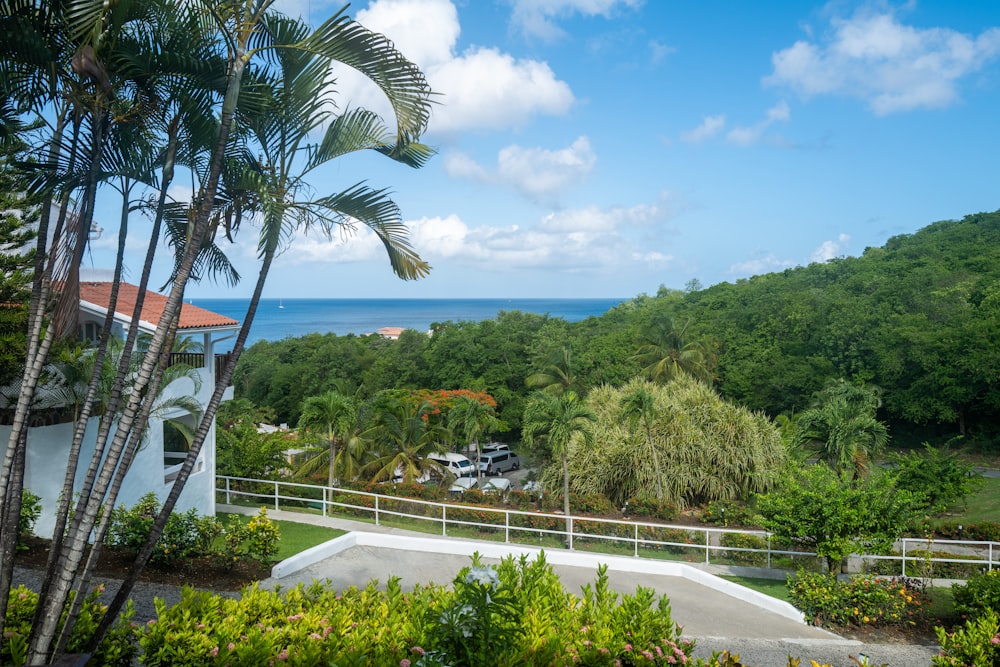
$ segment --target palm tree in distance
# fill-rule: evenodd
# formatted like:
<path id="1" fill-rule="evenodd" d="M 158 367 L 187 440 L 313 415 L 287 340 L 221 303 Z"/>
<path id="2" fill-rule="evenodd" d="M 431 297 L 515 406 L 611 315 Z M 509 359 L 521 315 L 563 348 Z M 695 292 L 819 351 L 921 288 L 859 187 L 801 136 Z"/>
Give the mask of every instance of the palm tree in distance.
<path id="1" fill-rule="evenodd" d="M 300 427 L 317 427 L 322 431 L 326 440 L 326 446 L 322 448 L 301 465 L 295 476 L 308 475 L 326 461 L 328 470 L 327 485 L 333 488 L 337 481 L 336 473 L 338 442 L 347 445 L 355 426 L 358 409 L 353 399 L 335 391 L 327 391 L 320 395 L 307 398 L 303 404 L 302 412 L 298 422 Z"/>
<path id="2" fill-rule="evenodd" d="M 702 340 L 694 341 L 688 340 L 689 320 L 679 330 L 672 319 L 664 315 L 658 315 L 648 324 L 642 334 L 637 352 L 632 358 L 644 367 L 644 372 L 655 382 L 665 383 L 683 373 L 687 374 L 705 383 L 712 383 L 715 364 L 715 356 L 707 342 Z"/>
<path id="3" fill-rule="evenodd" d="M 427 418 L 432 408 L 428 402 L 417 404 L 403 400 L 393 400 L 386 404 L 382 405 L 375 416 L 375 424 L 370 432 L 371 438 L 379 443 L 381 451 L 375 460 L 365 466 L 363 472 L 373 481 L 388 481 L 400 476 L 404 482 L 415 482 L 431 472 L 442 473 L 441 467 L 428 458 L 429 454 L 445 451 L 444 445 L 447 435 L 442 427 L 436 426 Z"/>
<path id="4" fill-rule="evenodd" d="M 815 397 L 810 407 L 799 415 L 797 421 L 797 445 L 819 445 L 819 458 L 841 473 L 849 472 L 854 479 L 866 477 L 873 459 L 883 451 L 889 440 L 888 428 L 875 417 L 881 402 L 881 392 L 878 387 L 855 385 L 843 379 L 837 379 L 829 382 Z"/>
<path id="5" fill-rule="evenodd" d="M 479 460 L 481 456 L 481 448 L 480 437 L 507 427 L 496 416 L 494 408 L 468 396 L 460 396 L 448 414 L 449 427 L 458 435 L 464 438 L 466 442 L 471 442 L 475 445 L 476 453 L 475 466 L 478 477 L 482 477 L 482 472 L 479 467 Z"/>
<path id="6" fill-rule="evenodd" d="M 559 395 L 539 391 L 535 393 L 526 408 L 523 419 L 522 440 L 529 447 L 539 447 L 550 457 L 558 457 L 561 461 L 562 466 L 564 513 L 566 517 L 566 528 L 568 537 L 571 531 L 571 520 L 569 498 L 569 469 L 568 460 L 571 446 L 579 440 L 588 446 L 592 441 L 592 434 L 589 425 L 596 421 L 596 416 L 579 398 L 571 389 Z"/>
<path id="7" fill-rule="evenodd" d="M 570 391 L 576 392 L 578 396 L 584 393 L 575 375 L 569 346 L 565 346 L 559 350 L 551 353 L 545 366 L 528 376 L 525 381 L 528 387 L 552 394 L 558 395 Z"/>
<path id="8" fill-rule="evenodd" d="M 657 500 L 662 502 L 664 497 L 662 475 L 656 444 L 653 438 L 653 425 L 656 415 L 655 397 L 643 387 L 639 387 L 624 397 L 621 406 L 622 416 L 633 428 L 637 425 L 641 425 L 644 431 L 646 442 L 652 462 L 656 480 Z"/>

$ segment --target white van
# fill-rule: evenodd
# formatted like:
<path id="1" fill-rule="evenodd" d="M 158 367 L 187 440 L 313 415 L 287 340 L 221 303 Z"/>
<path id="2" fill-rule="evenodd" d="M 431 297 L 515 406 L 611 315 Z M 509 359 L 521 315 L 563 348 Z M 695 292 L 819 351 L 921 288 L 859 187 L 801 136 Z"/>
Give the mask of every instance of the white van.
<path id="1" fill-rule="evenodd" d="M 455 477 L 476 477 L 476 470 L 471 460 L 464 455 L 452 452 L 430 454 L 427 458 L 437 463 L 446 469 Z"/>

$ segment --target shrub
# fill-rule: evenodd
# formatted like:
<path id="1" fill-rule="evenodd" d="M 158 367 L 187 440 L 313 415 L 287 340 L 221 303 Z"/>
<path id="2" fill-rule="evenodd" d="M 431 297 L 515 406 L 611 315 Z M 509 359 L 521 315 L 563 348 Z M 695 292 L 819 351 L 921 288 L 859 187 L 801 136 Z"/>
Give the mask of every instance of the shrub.
<path id="1" fill-rule="evenodd" d="M 26 663 L 27 641 L 39 595 L 22 585 L 10 591 L 4 634 L 0 642 L 0 665 L 20 665 Z M 138 653 L 139 630 L 131 623 L 133 609 L 130 601 L 116 623 L 109 632 L 88 664 L 98 667 L 130 667 Z M 66 647 L 67 653 L 80 653 L 89 641 L 105 614 L 106 606 L 98 601 L 104 586 L 98 586 L 85 598 Z M 67 606 L 72 604 L 75 593 L 71 593 Z"/>
<path id="2" fill-rule="evenodd" d="M 325 664 L 350 665 L 472 665 L 489 664 L 590 665 L 687 663 L 694 644 L 682 641 L 671 617 L 668 600 L 640 587 L 635 594 L 621 596 L 609 588 L 605 567 L 599 568 L 597 580 L 584 588 L 582 600 L 566 591 L 542 555 L 535 559 L 507 557 L 497 566 L 483 567 L 477 558 L 455 578 L 452 589 L 429 584 L 404 595 L 396 578 L 390 579 L 383 592 L 374 581 L 363 589 L 351 588 L 339 593 L 318 582 L 281 592 L 246 589 L 238 600 L 184 588 L 181 601 L 172 608 L 157 600 L 157 619 L 142 630 L 143 663 L 149 667 L 169 667 L 236 664 L 306 666 Z"/>
<path id="3" fill-rule="evenodd" d="M 238 515 L 231 515 L 223 532 L 224 536 L 225 550 L 223 555 L 227 563 L 231 565 L 242 560 L 256 560 L 266 565 L 271 564 L 278 551 L 280 534 L 278 526 L 267 516 L 266 507 L 261 507 L 258 513 L 245 524 Z"/>
<path id="4" fill-rule="evenodd" d="M 1000 542 L 1000 523 L 989 521 L 959 524 L 957 523 L 949 523 L 938 526 L 934 531 L 937 536 L 946 539 L 958 539 L 978 541 L 989 541 Z"/>
<path id="5" fill-rule="evenodd" d="M 922 585 L 918 580 L 903 578 L 884 579 L 864 576 L 841 582 L 832 574 L 808 573 L 800 570 L 794 577 L 789 576 L 788 586 L 792 603 L 804 613 L 807 619 L 816 624 L 849 625 L 913 625 L 923 618 L 928 602 Z"/>
<path id="6" fill-rule="evenodd" d="M 989 610 L 1000 615 L 1000 570 L 992 570 L 983 574 L 971 577 L 965 584 L 954 584 L 952 588 L 956 612 L 974 618 L 982 615 Z"/>
<path id="7" fill-rule="evenodd" d="M 941 652 L 931 658 L 933 667 L 964 667 L 972 665 L 987 666 L 1000 664 L 1000 619 L 995 611 L 989 609 L 977 617 L 967 620 L 964 626 L 951 633 L 947 633 L 942 627 L 934 627 L 941 647 Z"/>
<path id="8" fill-rule="evenodd" d="M 212 517 L 198 517 L 196 510 L 192 509 L 184 513 L 174 513 L 170 515 L 150 559 L 154 564 L 169 565 L 183 559 L 208 556 L 212 554 L 212 544 L 221 531 L 221 525 Z M 111 520 L 105 540 L 105 544 L 112 547 L 138 552 L 149 535 L 156 517 L 160 510 L 160 504 L 155 494 L 151 492 L 143 496 L 132 508 L 118 507 L 112 510 Z"/>
<path id="9" fill-rule="evenodd" d="M 749 526 L 756 525 L 755 513 L 746 504 L 733 501 L 720 501 L 709 502 L 701 511 L 701 521 L 708 523 L 725 526 Z"/>
<path id="10" fill-rule="evenodd" d="M 765 539 L 756 535 L 741 533 L 727 533 L 722 534 L 720 541 L 721 546 L 733 549 L 752 549 L 766 551 L 767 543 Z M 722 551 L 723 557 L 738 564 L 756 567 L 765 567 L 767 562 L 767 554 L 756 551 Z"/>
<path id="11" fill-rule="evenodd" d="M 33 529 L 35 524 L 41 513 L 41 498 L 27 489 L 23 489 L 21 505 L 18 523 L 18 539 L 17 548 L 21 549 L 25 548 L 22 542 L 23 538 L 33 535 Z"/>
<path id="12" fill-rule="evenodd" d="M 677 518 L 679 511 L 675 504 L 664 501 L 660 501 L 654 498 L 645 497 L 637 498 L 633 497 L 628 499 L 627 504 L 627 514 L 634 518 L 649 519 L 653 519 L 665 521 L 671 521 Z"/>

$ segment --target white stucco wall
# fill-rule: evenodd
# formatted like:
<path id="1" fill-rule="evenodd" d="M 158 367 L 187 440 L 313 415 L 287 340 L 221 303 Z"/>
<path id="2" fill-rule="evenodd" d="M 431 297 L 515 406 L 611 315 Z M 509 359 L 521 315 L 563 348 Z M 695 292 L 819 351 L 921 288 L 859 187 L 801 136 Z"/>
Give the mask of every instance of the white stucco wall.
<path id="1" fill-rule="evenodd" d="M 65 476 L 74 423 L 31 428 L 28 435 L 24 487 L 42 498 L 42 513 L 34 528 L 35 534 L 46 538 L 51 537 L 55 523 L 55 515 Z M 163 429 L 162 416 L 151 416 L 146 441 L 137 453 L 123 484 L 116 505 L 132 506 L 142 496 L 151 491 L 155 492 L 161 501 L 168 495 L 171 485 L 164 480 Z M 202 449 L 204 469 L 191 474 L 174 511 L 186 511 L 192 507 L 201 515 L 215 515 L 215 430 L 213 425 Z M 208 370 L 202 369 L 203 379 L 201 390 L 195 394 L 192 382 L 186 379 L 179 380 L 164 389 L 160 396 L 194 395 L 201 405 L 205 405 L 214 387 Z M 99 420 L 93 417 L 88 425 L 76 478 L 75 489 L 79 489 L 93 454 Z M 0 425 L 0 457 L 5 452 L 11 431 L 11 426 Z M 226 392 L 231 396 L 231 388 Z"/>

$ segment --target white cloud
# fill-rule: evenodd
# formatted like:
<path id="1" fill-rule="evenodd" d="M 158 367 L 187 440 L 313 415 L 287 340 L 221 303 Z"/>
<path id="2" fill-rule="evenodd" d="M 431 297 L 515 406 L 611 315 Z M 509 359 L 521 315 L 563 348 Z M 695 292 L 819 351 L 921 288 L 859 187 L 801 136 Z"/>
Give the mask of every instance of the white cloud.
<path id="1" fill-rule="evenodd" d="M 788 86 L 805 96 L 830 94 L 856 97 L 865 101 L 877 116 L 921 108 L 946 108 L 958 99 L 958 85 L 962 79 L 1000 56 L 1000 28 L 989 28 L 976 37 L 945 28 L 918 28 L 901 24 L 893 14 L 872 14 L 861 12 L 849 19 L 835 19 L 832 23 L 832 31 L 824 40 L 798 42 L 772 55 L 773 73 L 764 80 L 767 84 Z"/>
<path id="2" fill-rule="evenodd" d="M 750 146 L 760 141 L 766 130 L 776 122 L 787 122 L 790 117 L 790 111 L 786 102 L 782 101 L 767 111 L 764 119 L 753 126 L 734 128 L 727 133 L 726 138 L 729 143 L 741 146 Z"/>
<path id="3" fill-rule="evenodd" d="M 444 165 L 447 173 L 453 176 L 476 180 L 484 183 L 506 185 L 511 187 L 530 200 L 548 205 L 555 205 L 559 196 L 582 182 L 591 171 L 596 161 L 588 137 L 578 137 L 569 147 L 556 150 L 513 145 L 503 148 L 498 154 L 496 166 L 491 168 L 481 166 L 465 154 L 451 153 L 446 156 Z"/>
<path id="4" fill-rule="evenodd" d="M 706 116 L 697 128 L 681 134 L 681 140 L 692 143 L 696 143 L 710 139 L 718 135 L 725 128 L 726 118 L 724 114 L 710 116 Z"/>
<path id="5" fill-rule="evenodd" d="M 838 236 L 837 241 L 831 240 L 824 241 L 812 254 L 812 261 L 822 263 L 843 255 L 843 251 L 850 239 L 849 235 L 843 233 Z"/>
<path id="6" fill-rule="evenodd" d="M 644 0 L 510 0 L 513 6 L 512 21 L 515 27 L 526 35 L 551 40 L 565 35 L 564 31 L 555 24 L 554 19 L 564 18 L 577 14 L 588 16 L 610 16 L 618 7 L 635 8 L 642 4 Z"/>
<path id="7" fill-rule="evenodd" d="M 673 260 L 669 253 L 633 239 L 668 215 L 662 202 L 634 206 L 603 209 L 596 207 L 565 211 L 545 216 L 532 225 L 512 225 L 501 227 L 485 225 L 472 227 L 456 215 L 427 217 L 407 222 L 412 244 L 419 254 L 433 266 L 445 263 L 485 270 L 538 269 L 566 273 L 592 272 L 605 273 L 634 269 L 637 263 L 650 267 L 662 267 Z M 371 231 L 361 228 L 349 239 L 297 234 L 284 254 L 278 258 L 277 266 L 294 266 L 302 268 L 309 263 L 384 262 L 384 250 Z"/>
<path id="8" fill-rule="evenodd" d="M 449 0 L 377 0 L 354 16 L 361 24 L 392 39 L 398 50 L 422 69 L 432 90 L 437 94 L 429 128 L 430 132 L 447 134 L 476 129 L 504 129 L 521 127 L 538 115 L 564 115 L 576 101 L 569 85 L 558 79 L 550 67 L 543 61 L 515 58 L 494 48 L 474 47 L 460 54 L 455 51 L 461 29 L 455 5 Z M 391 111 L 381 92 L 359 74 L 343 66 L 334 70 L 338 92 L 353 106 L 364 106 L 388 118 Z"/>
<path id="9" fill-rule="evenodd" d="M 728 273 L 739 276 L 758 275 L 791 267 L 796 265 L 795 261 L 779 259 L 771 253 L 765 256 L 755 257 L 748 260 L 731 265 L 728 270 Z"/>

